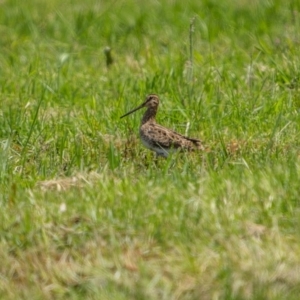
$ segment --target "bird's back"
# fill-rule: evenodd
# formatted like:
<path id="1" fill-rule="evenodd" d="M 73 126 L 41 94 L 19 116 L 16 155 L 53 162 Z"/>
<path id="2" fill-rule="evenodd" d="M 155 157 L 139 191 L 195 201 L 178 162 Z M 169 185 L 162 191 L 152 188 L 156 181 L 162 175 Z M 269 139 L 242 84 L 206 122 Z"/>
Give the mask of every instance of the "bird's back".
<path id="1" fill-rule="evenodd" d="M 164 127 L 156 123 L 152 122 L 153 123 L 143 124 L 140 129 L 140 135 L 143 142 L 146 147 L 152 150 L 157 152 L 155 149 L 159 148 L 165 151 L 178 150 L 186 150 L 190 151 L 197 150 L 202 150 L 204 149 L 201 141 L 200 140 L 187 137 L 167 128 Z"/>

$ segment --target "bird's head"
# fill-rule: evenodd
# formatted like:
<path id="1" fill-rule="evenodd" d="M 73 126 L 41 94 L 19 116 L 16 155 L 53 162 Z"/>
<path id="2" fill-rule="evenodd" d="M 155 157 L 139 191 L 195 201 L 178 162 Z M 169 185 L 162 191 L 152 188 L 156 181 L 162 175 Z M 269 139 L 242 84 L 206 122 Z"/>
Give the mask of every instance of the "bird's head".
<path id="1" fill-rule="evenodd" d="M 129 115 L 130 114 L 140 109 L 145 107 L 150 108 L 157 108 L 159 104 L 159 97 L 155 94 L 151 94 L 147 96 L 145 100 L 141 105 L 125 114 L 122 116 L 120 117 L 122 118 Z"/>

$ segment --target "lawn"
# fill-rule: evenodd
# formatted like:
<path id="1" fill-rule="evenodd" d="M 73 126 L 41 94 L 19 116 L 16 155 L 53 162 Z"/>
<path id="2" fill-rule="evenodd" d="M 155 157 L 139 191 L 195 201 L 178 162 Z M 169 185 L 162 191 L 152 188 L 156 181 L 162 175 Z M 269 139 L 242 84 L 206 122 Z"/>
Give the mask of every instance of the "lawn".
<path id="1" fill-rule="evenodd" d="M 295 0 L 253 1 L 227 0 L 179 1 L 175 0 L 115 1 L 2 0 L 0 6 L 0 232 L 0 299 L 117 299 L 224 299 L 299 300 L 300 291 L 300 85 L 300 2 Z M 139 111 L 123 119 L 122 115 L 141 104 L 149 93 L 159 94 L 161 102 L 157 118 L 158 123 L 189 136 L 201 139 L 206 147 L 205 151 L 172 154 L 166 159 L 157 157 L 141 145 L 138 129 L 143 112 Z"/>

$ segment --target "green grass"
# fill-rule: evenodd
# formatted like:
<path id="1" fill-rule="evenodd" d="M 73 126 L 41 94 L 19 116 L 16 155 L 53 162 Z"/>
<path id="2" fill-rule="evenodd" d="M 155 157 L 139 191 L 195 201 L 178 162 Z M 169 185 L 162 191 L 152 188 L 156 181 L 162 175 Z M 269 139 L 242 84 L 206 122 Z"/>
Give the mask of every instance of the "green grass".
<path id="1" fill-rule="evenodd" d="M 299 75 L 300 5 L 297 1 L 176 1 L 74 1 L 29 1 L 8 0 L 0 2 L 0 209 L 0 299 L 168 299 L 299 299 L 300 289 L 300 117 Z M 165 159 L 155 160 L 151 152 L 144 148 L 137 137 L 142 111 L 121 120 L 121 115 L 140 104 L 148 93 L 158 93 L 162 99 L 157 122 L 187 135 L 202 139 L 209 150 L 203 153 L 177 154 Z M 104 52 L 106 46 L 111 47 L 114 63 L 107 68 Z"/>

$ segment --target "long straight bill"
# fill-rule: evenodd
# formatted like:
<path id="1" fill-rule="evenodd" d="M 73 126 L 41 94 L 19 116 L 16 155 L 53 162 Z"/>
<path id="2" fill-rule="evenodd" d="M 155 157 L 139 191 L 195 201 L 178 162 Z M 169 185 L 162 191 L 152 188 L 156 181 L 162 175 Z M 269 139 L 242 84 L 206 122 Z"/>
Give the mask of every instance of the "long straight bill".
<path id="1" fill-rule="evenodd" d="M 144 107 L 144 102 L 143 104 L 132 110 L 120 117 L 121 118 L 122 118 L 129 115 L 130 114 Z"/>

